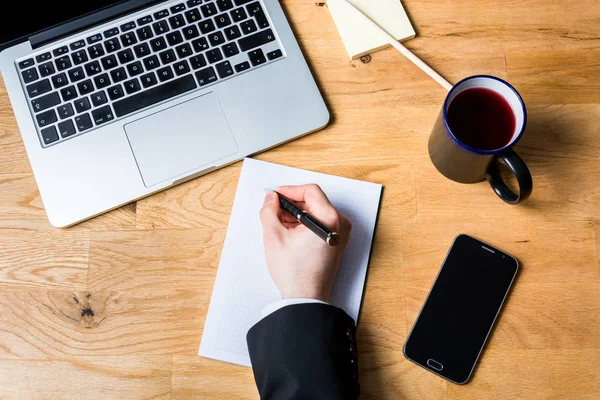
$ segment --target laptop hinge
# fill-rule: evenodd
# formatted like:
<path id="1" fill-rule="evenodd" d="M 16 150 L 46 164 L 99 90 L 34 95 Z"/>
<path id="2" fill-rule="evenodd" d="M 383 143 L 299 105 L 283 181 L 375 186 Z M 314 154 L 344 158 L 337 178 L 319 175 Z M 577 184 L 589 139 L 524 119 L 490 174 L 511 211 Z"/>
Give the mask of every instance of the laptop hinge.
<path id="1" fill-rule="evenodd" d="M 35 49 L 67 36 L 87 29 L 123 15 L 154 4 L 166 1 L 167 0 L 128 0 L 85 15 L 60 24 L 34 34 L 29 37 L 32 48 Z"/>

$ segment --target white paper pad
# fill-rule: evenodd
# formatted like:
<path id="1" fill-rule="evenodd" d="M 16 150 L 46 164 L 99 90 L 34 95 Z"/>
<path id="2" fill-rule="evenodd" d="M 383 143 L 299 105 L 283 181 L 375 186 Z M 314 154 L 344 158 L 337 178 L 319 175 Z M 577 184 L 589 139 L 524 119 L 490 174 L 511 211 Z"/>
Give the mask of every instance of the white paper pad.
<path id="1" fill-rule="evenodd" d="M 381 185 L 307 171 L 246 158 L 243 165 L 215 283 L 198 355 L 243 365 L 250 366 L 245 334 L 260 319 L 262 307 L 280 300 L 280 294 L 268 272 L 265 260 L 259 211 L 264 201 L 265 194 L 264 189 L 287 185 L 297 185 L 313 183 L 320 185 L 334 206 L 354 223 L 351 238 L 346 248 L 330 300 L 332 304 L 342 308 L 356 321 L 358 317 L 382 189 Z"/>
<path id="2" fill-rule="evenodd" d="M 388 42 L 384 39 L 370 26 L 365 24 L 342 4 L 343 0 L 327 0 L 327 4 L 333 19 L 337 27 L 345 47 L 351 59 L 355 59 L 390 46 Z M 396 39 L 400 41 L 405 41 L 415 37 L 415 32 L 403 7 L 400 0 L 349 0 L 351 3 Z"/>

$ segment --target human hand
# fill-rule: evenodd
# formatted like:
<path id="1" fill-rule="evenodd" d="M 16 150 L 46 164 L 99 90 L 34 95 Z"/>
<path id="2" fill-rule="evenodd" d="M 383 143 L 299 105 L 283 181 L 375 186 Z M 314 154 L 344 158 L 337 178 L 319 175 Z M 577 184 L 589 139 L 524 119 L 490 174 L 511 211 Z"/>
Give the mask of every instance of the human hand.
<path id="1" fill-rule="evenodd" d="M 340 239 L 337 246 L 332 247 L 287 213 L 280 208 L 279 197 L 272 191 L 267 194 L 260 215 L 263 228 L 263 238 L 268 269 L 283 298 L 307 298 L 328 301 L 334 281 L 344 249 L 349 239 L 352 225 L 348 218 L 337 212 L 319 186 L 311 183 L 311 185 L 279 187 L 277 191 L 294 202 L 299 207 L 330 229 L 338 233 Z"/>

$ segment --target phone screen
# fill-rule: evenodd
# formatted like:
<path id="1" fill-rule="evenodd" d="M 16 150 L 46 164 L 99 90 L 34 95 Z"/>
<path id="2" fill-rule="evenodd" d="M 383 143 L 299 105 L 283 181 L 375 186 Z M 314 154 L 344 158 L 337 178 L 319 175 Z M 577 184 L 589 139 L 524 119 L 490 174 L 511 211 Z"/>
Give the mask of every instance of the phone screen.
<path id="1" fill-rule="evenodd" d="M 455 240 L 409 336 L 404 349 L 405 357 L 455 383 L 466 383 L 469 378 L 517 272 L 518 264 L 514 258 L 486 244 L 466 235 L 460 235 Z"/>

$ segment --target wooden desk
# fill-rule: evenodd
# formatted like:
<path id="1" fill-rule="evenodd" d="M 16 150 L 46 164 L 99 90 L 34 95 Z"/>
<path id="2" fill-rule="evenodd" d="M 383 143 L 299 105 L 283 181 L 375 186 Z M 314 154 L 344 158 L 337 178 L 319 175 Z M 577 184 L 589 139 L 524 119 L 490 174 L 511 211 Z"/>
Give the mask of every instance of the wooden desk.
<path id="1" fill-rule="evenodd" d="M 332 112 L 332 124 L 324 130 L 261 155 L 259 159 L 384 184 L 385 191 L 358 332 L 362 399 L 600 399 L 600 268 L 598 264 L 600 203 L 600 4 L 597 0 L 559 1 L 407 0 L 403 1 L 419 35 L 406 45 L 452 82 L 472 74 L 485 73 L 508 79 L 522 93 L 529 111 L 528 130 L 517 148 L 532 170 L 535 188 L 531 200 L 515 208 L 499 202 L 486 183 L 463 185 L 448 181 L 435 170 L 427 156 L 427 138 L 444 97 L 445 91 L 391 48 L 374 54 L 370 62 L 349 62 L 327 8 L 310 1 L 282 1 Z M 239 163 L 66 230 L 54 229 L 48 224 L 4 87 L 0 85 L 0 398 L 7 399 L 255 399 L 257 395 L 250 369 L 196 357 L 240 170 Z M 470 233 L 515 255 L 522 263 L 522 272 L 471 384 L 463 386 L 452 385 L 407 361 L 402 354 L 402 346 L 455 234 Z"/>

